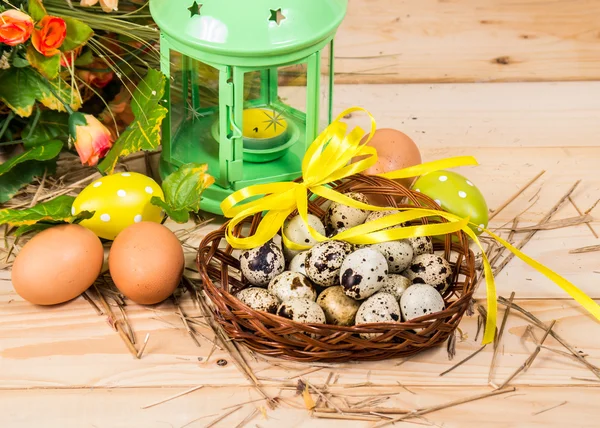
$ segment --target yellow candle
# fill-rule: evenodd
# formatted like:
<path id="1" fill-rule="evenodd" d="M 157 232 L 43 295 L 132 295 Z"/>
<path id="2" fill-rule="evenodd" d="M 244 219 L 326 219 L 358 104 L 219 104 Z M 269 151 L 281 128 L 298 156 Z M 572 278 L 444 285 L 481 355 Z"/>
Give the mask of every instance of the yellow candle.
<path id="1" fill-rule="evenodd" d="M 252 108 L 243 110 L 243 127 L 242 132 L 244 138 L 256 140 L 266 140 L 265 142 L 272 143 L 272 140 L 279 140 L 285 133 L 287 129 L 287 122 L 281 114 L 272 109 L 256 108 Z"/>

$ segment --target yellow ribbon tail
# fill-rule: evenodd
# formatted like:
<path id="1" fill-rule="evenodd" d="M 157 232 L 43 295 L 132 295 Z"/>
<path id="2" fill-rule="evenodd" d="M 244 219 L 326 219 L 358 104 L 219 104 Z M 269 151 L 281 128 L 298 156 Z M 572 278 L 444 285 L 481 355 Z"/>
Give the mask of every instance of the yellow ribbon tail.
<path id="1" fill-rule="evenodd" d="M 504 246 L 510 251 L 527 264 L 541 273 L 559 286 L 576 301 L 598 320 L 600 320 L 600 305 L 591 298 L 585 293 L 573 284 L 550 269 L 525 254 L 505 240 L 491 232 L 487 230 L 485 230 L 488 234 Z"/>
<path id="2" fill-rule="evenodd" d="M 415 177 L 436 171 L 449 169 L 461 166 L 475 166 L 479 164 L 473 156 L 458 156 L 424 163 L 409 167 L 400 170 L 379 174 L 380 177 L 391 179 L 398 179 Z"/>

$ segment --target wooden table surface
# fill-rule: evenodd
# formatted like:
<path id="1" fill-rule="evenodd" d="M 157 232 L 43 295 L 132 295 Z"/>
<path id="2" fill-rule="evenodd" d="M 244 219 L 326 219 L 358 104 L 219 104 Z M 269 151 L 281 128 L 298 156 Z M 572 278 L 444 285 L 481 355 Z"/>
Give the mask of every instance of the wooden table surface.
<path id="1" fill-rule="evenodd" d="M 460 326 L 463 336 L 457 340 L 455 358 L 450 361 L 445 347 L 422 353 L 412 359 L 318 366 L 247 357 L 249 364 L 269 395 L 285 397 L 272 411 L 226 353 L 218 350 L 209 357 L 213 345 L 199 336 L 200 348 L 190 339 L 170 302 L 149 308 L 129 304 L 126 310 L 139 344 L 149 332 L 149 341 L 141 360 L 134 359 L 104 316 L 99 316 L 83 298 L 55 307 L 36 307 L 22 300 L 12 289 L 9 271 L 0 271 L 0 427 L 92 427 L 101 428 L 134 427 L 152 428 L 209 426 L 212 421 L 236 409 L 213 426 L 222 427 L 371 427 L 374 422 L 314 419 L 292 387 L 281 389 L 302 379 L 318 387 L 332 374 L 337 381 L 328 390 L 354 407 L 401 407 L 409 410 L 432 406 L 494 390 L 487 380 L 492 356 L 492 346 L 444 376 L 440 374 L 477 349 L 477 316 L 465 316 Z M 465 154 L 476 156 L 481 166 L 456 169 L 465 174 L 485 193 L 490 209 L 499 206 L 543 169 L 546 173 L 493 220 L 492 227 L 501 227 L 536 201 L 521 217 L 522 224 L 535 224 L 577 180 L 582 180 L 571 199 L 584 212 L 600 197 L 600 83 L 504 83 L 429 85 L 376 85 L 336 86 L 335 111 L 360 104 L 374 114 L 380 127 L 395 127 L 412 136 L 421 148 L 425 161 Z M 450 427 L 599 426 L 600 379 L 574 357 L 543 349 L 531 367 L 510 382 L 517 391 L 441 410 L 405 423 Z M 515 290 L 515 302 L 545 322 L 556 320 L 555 331 L 596 365 L 600 365 L 600 325 L 555 285 L 516 259 L 497 276 L 498 294 L 507 297 Z M 600 299 L 600 253 L 569 254 L 570 249 L 600 244 L 586 225 L 537 232 L 524 251 L 578 285 L 594 299 Z M 491 381 L 498 386 L 524 362 L 536 347 L 530 335 L 524 335 L 529 322 L 514 311 L 509 315 Z M 576 208 L 566 203 L 553 219 L 577 216 Z M 200 389 L 155 406 L 149 405 L 202 385 Z M 547 347 L 567 352 L 554 338 L 547 338 Z M 182 306 L 188 314 L 198 310 L 187 299 Z M 198 237 L 218 226 L 220 218 L 201 230 Z M 485 292 L 482 286 L 475 295 L 483 305 Z M 199 328 L 200 332 L 212 338 L 210 329 Z M 539 339 L 544 332 L 534 327 L 533 332 Z M 332 401 L 339 406 L 346 404 L 339 398 Z M 590 223 L 600 234 L 600 223 Z"/>

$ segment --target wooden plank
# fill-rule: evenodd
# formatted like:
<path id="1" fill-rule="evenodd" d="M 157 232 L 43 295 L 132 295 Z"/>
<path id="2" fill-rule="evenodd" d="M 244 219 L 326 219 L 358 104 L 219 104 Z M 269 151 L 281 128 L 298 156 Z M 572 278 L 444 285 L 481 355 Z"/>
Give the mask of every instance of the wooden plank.
<path id="1" fill-rule="evenodd" d="M 600 27 L 600 3 L 592 0 L 532 0 L 528 1 L 512 0 L 481 1 L 476 0 L 351 0 L 345 20 L 339 29 L 336 41 L 336 80 L 341 83 L 469 82 L 597 80 L 600 76 L 600 39 L 597 32 Z"/>
<path id="2" fill-rule="evenodd" d="M 198 361 L 198 357 L 207 358 L 213 345 L 200 337 L 200 349 L 193 343 L 185 331 L 171 304 L 167 302 L 154 307 L 127 306 L 127 313 L 139 342 L 150 332 L 150 338 L 143 358 L 137 361 L 130 355 L 119 337 L 82 297 L 59 307 L 39 308 L 22 301 L 7 289 L 7 282 L 2 282 L 0 298 L 3 315 L 0 321 L 0 359 L 2 366 L 0 384 L 1 388 L 64 387 L 112 387 L 226 385 L 248 385 L 227 354 L 217 349 L 208 362 Z M 378 362 L 340 364 L 331 369 L 340 375 L 339 384 L 350 385 L 369 381 L 378 384 L 395 385 L 397 381 L 407 385 L 486 385 L 492 350 L 488 348 L 467 364 L 440 378 L 441 373 L 481 346 L 475 339 L 478 317 L 464 317 L 460 327 L 466 339 L 457 343 L 457 356 L 450 362 L 445 347 L 425 352 L 403 363 L 401 359 Z M 556 331 L 574 346 L 590 354 L 589 361 L 600 366 L 600 342 L 590 339 L 600 336 L 600 326 L 574 302 L 561 300 L 520 300 L 519 304 L 545 322 L 557 319 Z M 592 377 L 586 368 L 567 357 L 543 351 L 532 368 L 514 380 L 515 385 L 559 385 L 582 384 L 571 377 Z M 500 382 L 522 364 L 535 347 L 530 338 L 521 339 L 528 323 L 514 312 L 508 320 L 497 362 L 494 381 Z M 282 366 L 273 365 L 261 358 L 255 360 L 248 358 L 257 376 L 267 385 L 293 379 L 314 366 L 273 360 Z M 305 376 L 315 382 L 324 382 L 328 374 L 327 368 Z M 198 313 L 187 299 L 183 308 L 189 315 Z M 553 339 L 548 338 L 546 345 L 562 349 Z M 200 331 L 209 338 L 213 336 L 207 328 L 200 327 Z M 220 358 L 229 362 L 224 366 L 216 364 Z"/>
<path id="3" fill-rule="evenodd" d="M 232 410 L 236 404 L 248 403 L 214 426 L 219 427 L 235 427 L 256 409 L 258 414 L 245 426 L 269 428 L 292 427 L 336 428 L 347 427 L 350 422 L 311 418 L 309 412 L 303 409 L 302 398 L 294 395 L 294 391 L 283 391 L 282 396 L 287 400 L 274 410 L 267 409 L 262 401 L 247 403 L 260 398 L 256 392 L 247 388 L 205 388 L 148 409 L 141 407 L 184 391 L 184 388 L 87 389 L 83 390 L 14 390 L 0 391 L 0 410 L 4 425 L 13 428 L 28 428 L 36 426 L 69 428 L 92 427 L 109 427 L 120 428 L 138 426 L 148 428 L 180 427 L 199 428 Z M 411 420 L 418 424 L 442 426 L 450 428 L 481 427 L 483 418 L 486 426 L 537 426 L 562 428 L 566 426 L 596 427 L 598 415 L 597 403 L 600 398 L 600 388 L 573 387 L 569 388 L 543 388 L 521 387 L 516 392 L 462 405 L 427 415 L 425 420 L 419 419 Z M 352 403 L 361 403 L 369 393 L 390 394 L 390 398 L 378 407 L 411 409 L 431 406 L 489 391 L 489 389 L 464 387 L 422 388 L 411 388 L 413 394 L 399 388 L 368 391 L 364 388 L 356 388 L 352 391 L 332 390 L 363 397 L 346 397 Z M 368 428 L 374 423 L 353 421 L 351 427 Z M 556 409 L 536 414 L 564 402 L 568 402 Z M 267 389 L 273 395 L 277 395 L 278 389 Z M 261 406 L 265 412 L 263 417 Z"/>

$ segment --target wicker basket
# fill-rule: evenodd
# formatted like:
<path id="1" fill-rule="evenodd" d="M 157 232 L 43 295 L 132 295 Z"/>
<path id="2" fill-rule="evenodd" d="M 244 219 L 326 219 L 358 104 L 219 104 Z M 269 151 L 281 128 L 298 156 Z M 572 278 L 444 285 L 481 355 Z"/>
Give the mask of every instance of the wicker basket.
<path id="1" fill-rule="evenodd" d="M 232 254 L 235 250 L 226 243 L 224 226 L 218 230 L 207 235 L 200 245 L 197 257 L 197 264 L 204 283 L 204 288 L 212 303 L 211 307 L 216 321 L 220 323 L 231 339 L 241 342 L 258 353 L 290 360 L 308 362 L 336 362 L 366 360 L 380 360 L 411 355 L 443 343 L 454 332 L 468 308 L 474 291 L 475 278 L 474 255 L 469 249 L 467 236 L 462 232 L 454 233 L 434 244 L 434 250 L 441 251 L 453 267 L 454 278 L 451 285 L 443 295 L 447 307 L 443 311 L 423 316 L 408 322 L 368 324 L 350 327 L 321 324 L 303 324 L 268 313 L 254 310 L 243 304 L 233 294 L 249 285 L 242 276 L 237 258 Z M 427 196 L 409 190 L 394 181 L 374 176 L 356 175 L 342 182 L 332 183 L 333 188 L 341 192 L 354 191 L 363 193 L 373 200 L 378 200 L 387 206 L 400 207 L 409 205 L 437 209 L 441 209 Z M 255 231 L 261 219 L 259 214 L 234 231 L 239 236 L 247 236 Z M 325 215 L 324 205 L 327 201 L 321 197 L 313 200 L 309 205 L 309 212 L 323 219 Z M 370 340 L 362 339 L 358 333 L 383 333 Z"/>

